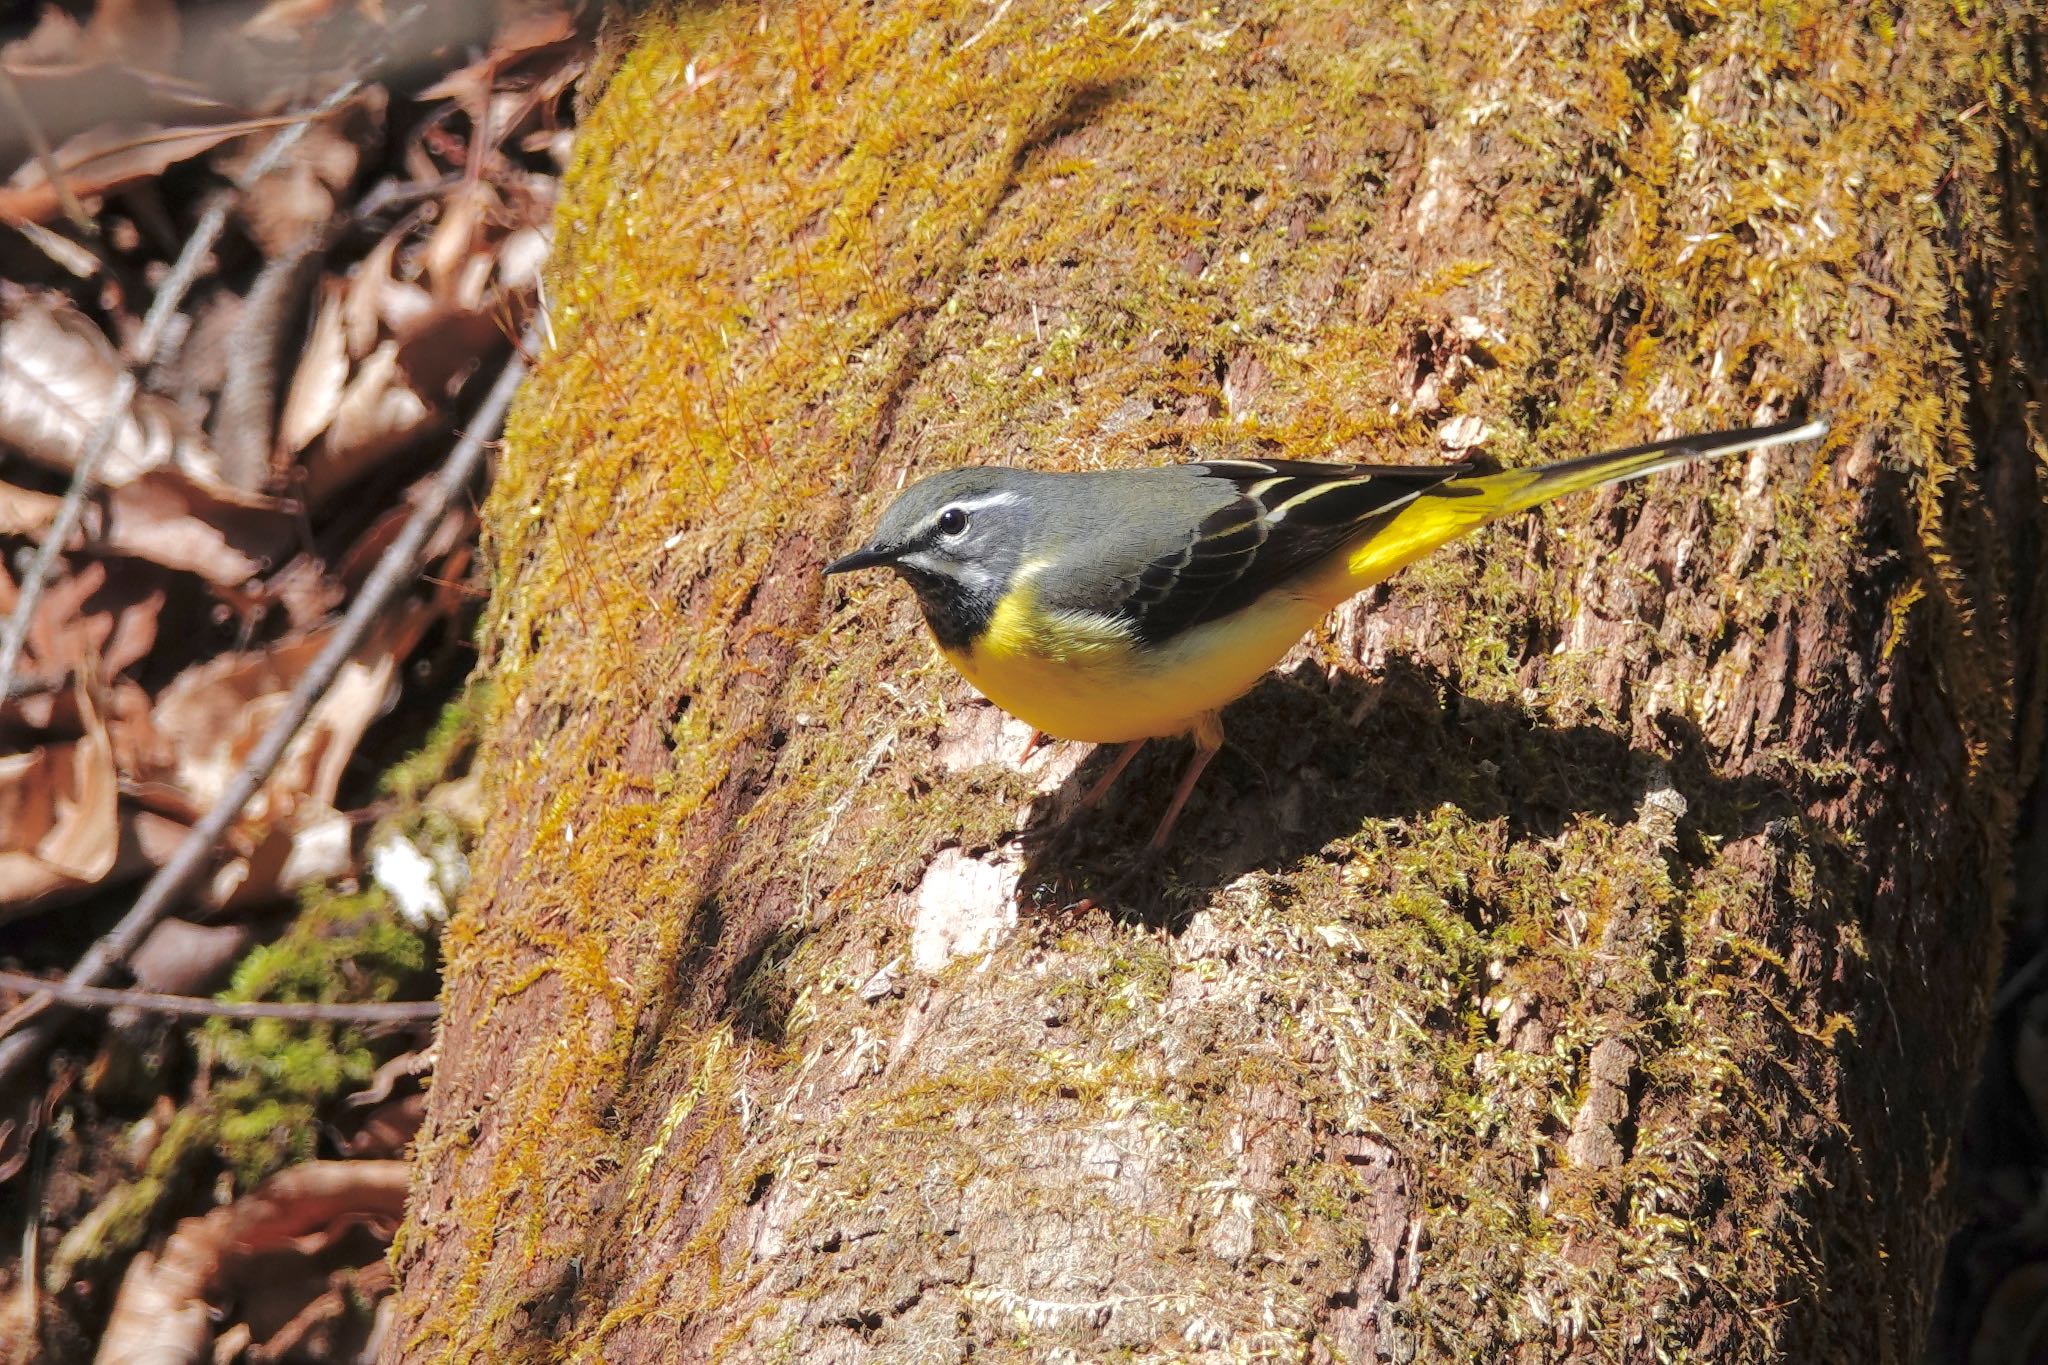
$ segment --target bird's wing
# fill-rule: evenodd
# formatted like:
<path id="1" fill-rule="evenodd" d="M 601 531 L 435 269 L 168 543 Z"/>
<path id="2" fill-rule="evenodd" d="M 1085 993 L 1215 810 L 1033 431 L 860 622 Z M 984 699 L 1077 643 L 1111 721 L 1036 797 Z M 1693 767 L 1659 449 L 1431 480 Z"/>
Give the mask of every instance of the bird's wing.
<path id="1" fill-rule="evenodd" d="M 1465 465 L 1378 467 L 1282 460 L 1217 460 L 1186 466 L 1186 472 L 1227 485 L 1227 500 L 1199 522 L 1182 544 L 1142 565 L 1116 609 L 1142 641 L 1155 644 L 1202 623 L 1228 615 L 1273 590 L 1429 490 L 1471 470 Z"/>

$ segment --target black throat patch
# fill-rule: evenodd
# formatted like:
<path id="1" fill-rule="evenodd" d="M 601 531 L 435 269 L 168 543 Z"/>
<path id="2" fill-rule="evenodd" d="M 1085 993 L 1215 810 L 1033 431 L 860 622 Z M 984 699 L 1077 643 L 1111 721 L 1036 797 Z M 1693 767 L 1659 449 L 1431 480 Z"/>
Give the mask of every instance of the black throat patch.
<path id="1" fill-rule="evenodd" d="M 989 627 L 998 604 L 992 594 L 975 591 L 951 578 L 933 578 L 905 573 L 918 597 L 921 609 L 930 630 L 941 646 L 954 650 L 967 650 Z"/>

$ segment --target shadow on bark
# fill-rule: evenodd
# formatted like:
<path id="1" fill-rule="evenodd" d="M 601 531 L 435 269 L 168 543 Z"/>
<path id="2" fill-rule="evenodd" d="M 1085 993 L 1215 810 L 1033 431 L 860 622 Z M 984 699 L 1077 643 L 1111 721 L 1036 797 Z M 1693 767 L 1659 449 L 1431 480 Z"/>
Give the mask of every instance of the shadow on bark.
<path id="1" fill-rule="evenodd" d="M 1376 821 L 1411 819 L 1450 804 L 1476 821 L 1504 821 L 1513 841 L 1553 839 L 1579 816 L 1594 816 L 1612 823 L 1671 820 L 1678 861 L 1701 846 L 1764 830 L 1775 819 L 1796 817 L 1810 794 L 1789 780 L 1717 774 L 1697 726 L 1673 714 L 1659 718 L 1664 752 L 1641 748 L 1601 724 L 1533 724 L 1525 707 L 1465 696 L 1453 679 L 1410 659 L 1395 658 L 1376 681 L 1307 669 L 1269 677 L 1226 712 L 1226 749 L 1209 769 L 1165 853 L 1149 859 L 1142 848 L 1188 755 L 1185 743 L 1159 742 L 1140 755 L 1102 807 L 1056 830 L 1038 819 L 1020 885 L 1042 912 L 1087 900 L 1125 921 L 1180 933 L 1218 890 L 1251 873 L 1285 871 Z M 1088 760 L 1047 808 L 1070 803 L 1108 764 L 1107 748 Z"/>

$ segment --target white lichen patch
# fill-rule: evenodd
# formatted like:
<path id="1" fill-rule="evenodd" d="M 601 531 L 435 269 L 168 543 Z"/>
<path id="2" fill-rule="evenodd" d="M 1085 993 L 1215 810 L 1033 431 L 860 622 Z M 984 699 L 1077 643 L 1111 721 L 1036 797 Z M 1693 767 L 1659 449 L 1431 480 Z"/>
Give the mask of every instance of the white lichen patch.
<path id="1" fill-rule="evenodd" d="M 988 764 L 997 764 L 1020 772 L 1030 779 L 1033 792 L 1042 797 L 1060 789 L 1093 751 L 1089 745 L 1053 740 L 1044 741 L 1026 758 L 1025 753 L 1034 732 L 1031 727 L 994 706 L 978 703 L 952 709 L 936 752 L 937 761 L 947 772 L 960 773 Z"/>
<path id="2" fill-rule="evenodd" d="M 933 974 L 962 957 L 981 955 L 993 950 L 1017 923 L 1016 891 L 1020 865 L 1007 855 L 988 862 L 972 857 L 958 848 L 948 848 L 932 860 L 914 895 L 911 950 L 911 966 L 920 973 Z"/>

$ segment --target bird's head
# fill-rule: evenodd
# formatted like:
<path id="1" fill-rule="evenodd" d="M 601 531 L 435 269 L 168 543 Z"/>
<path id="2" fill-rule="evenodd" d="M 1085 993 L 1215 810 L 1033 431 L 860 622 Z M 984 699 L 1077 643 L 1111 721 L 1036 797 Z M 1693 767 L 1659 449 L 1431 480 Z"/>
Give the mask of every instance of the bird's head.
<path id="1" fill-rule="evenodd" d="M 824 567 L 825 575 L 878 567 L 892 569 L 914 588 L 932 632 L 944 646 L 964 647 L 984 629 L 1021 563 L 1030 511 L 1023 487 L 1030 476 L 1019 471 L 993 468 L 961 468 L 935 474 L 907 488 L 888 509 L 864 546 Z"/>

